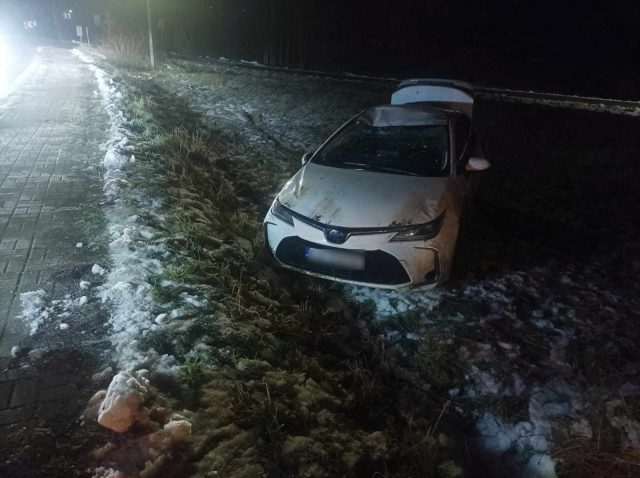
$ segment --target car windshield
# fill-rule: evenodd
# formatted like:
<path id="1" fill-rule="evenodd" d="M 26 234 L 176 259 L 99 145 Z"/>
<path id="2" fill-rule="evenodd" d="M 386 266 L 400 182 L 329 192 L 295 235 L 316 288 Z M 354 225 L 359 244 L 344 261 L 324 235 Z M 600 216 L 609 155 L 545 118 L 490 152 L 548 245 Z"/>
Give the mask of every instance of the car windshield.
<path id="1" fill-rule="evenodd" d="M 449 174 L 448 129 L 445 125 L 394 126 L 375 126 L 361 119 L 356 119 L 347 126 L 315 155 L 313 162 L 328 166 L 376 171 L 389 173 L 431 177 L 441 177 Z"/>

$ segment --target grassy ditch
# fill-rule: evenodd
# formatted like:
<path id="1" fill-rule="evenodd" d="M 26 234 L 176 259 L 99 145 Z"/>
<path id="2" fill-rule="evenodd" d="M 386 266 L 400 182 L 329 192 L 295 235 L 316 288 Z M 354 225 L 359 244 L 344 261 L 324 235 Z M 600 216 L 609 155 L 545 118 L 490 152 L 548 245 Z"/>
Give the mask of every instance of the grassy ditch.
<path id="1" fill-rule="evenodd" d="M 346 301 L 339 287 L 274 269 L 264 249 L 260 220 L 285 172 L 265 166 L 266 158 L 247 153 L 242 140 L 205 123 L 183 104 L 149 82 L 122 77 L 123 105 L 130 105 L 131 125 L 137 134 L 138 186 L 165 199 L 168 219 L 164 226 L 171 253 L 163 274 L 153 280 L 155 298 L 168 309 L 181 310 L 181 314 L 144 338 L 145 346 L 174 356 L 182 363 L 183 379 L 180 388 L 158 386 L 158 401 L 186 411 L 193 425 L 193 434 L 182 450 L 190 474 L 198 476 L 397 476 L 460 476 L 463 457 L 462 420 L 446 397 L 446 390 L 461 381 L 461 370 L 421 365 L 445 363 L 452 352 L 443 337 L 431 336 L 418 346 L 420 360 L 413 361 L 409 355 L 387 345 L 369 307 Z M 161 469 L 155 476 L 171 476 Z"/>

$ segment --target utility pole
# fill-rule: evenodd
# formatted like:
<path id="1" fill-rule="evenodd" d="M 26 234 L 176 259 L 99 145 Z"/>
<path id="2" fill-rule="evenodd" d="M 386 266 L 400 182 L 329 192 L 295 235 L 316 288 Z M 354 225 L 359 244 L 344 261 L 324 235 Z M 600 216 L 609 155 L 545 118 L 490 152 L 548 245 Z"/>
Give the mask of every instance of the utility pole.
<path id="1" fill-rule="evenodd" d="M 149 39 L 150 59 L 151 69 L 155 69 L 154 49 L 153 42 L 153 26 L 151 18 L 151 7 L 150 0 L 147 0 L 148 25 Z"/>

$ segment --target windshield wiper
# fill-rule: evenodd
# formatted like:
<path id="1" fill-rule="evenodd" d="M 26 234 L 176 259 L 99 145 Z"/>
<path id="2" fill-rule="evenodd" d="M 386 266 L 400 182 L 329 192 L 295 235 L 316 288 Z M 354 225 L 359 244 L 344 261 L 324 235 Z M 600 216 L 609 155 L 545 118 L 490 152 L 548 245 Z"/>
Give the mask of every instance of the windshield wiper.
<path id="1" fill-rule="evenodd" d="M 370 165 L 364 163 L 348 162 L 344 161 L 339 164 L 341 164 L 358 167 L 361 167 L 366 169 L 370 169 Z"/>
<path id="2" fill-rule="evenodd" d="M 357 168 L 361 168 L 369 171 L 388 172 L 407 175 L 414 176 L 423 176 L 417 173 L 401 169 L 381 166 L 372 165 L 364 163 L 350 162 L 344 161 L 339 163 L 327 163 L 331 165 L 339 167 L 352 166 Z"/>
<path id="3" fill-rule="evenodd" d="M 396 173 L 413 176 L 421 176 L 423 175 L 410 171 L 409 171 L 402 169 L 393 168 L 381 166 L 372 166 L 374 167 L 369 167 L 370 170 L 376 171 L 380 171 Z"/>

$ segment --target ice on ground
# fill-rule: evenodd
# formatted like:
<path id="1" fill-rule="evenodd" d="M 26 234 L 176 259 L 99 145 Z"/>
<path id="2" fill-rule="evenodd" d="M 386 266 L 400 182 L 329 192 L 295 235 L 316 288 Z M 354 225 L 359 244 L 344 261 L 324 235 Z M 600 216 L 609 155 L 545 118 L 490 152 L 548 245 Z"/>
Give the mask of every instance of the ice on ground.
<path id="1" fill-rule="evenodd" d="M 439 293 L 419 291 L 401 291 L 377 289 L 355 286 L 348 286 L 345 293 L 357 302 L 362 303 L 372 301 L 376 308 L 376 313 L 379 318 L 385 318 L 413 311 L 419 311 L 424 314 L 428 313 L 435 309 L 440 303 L 440 297 Z"/>

